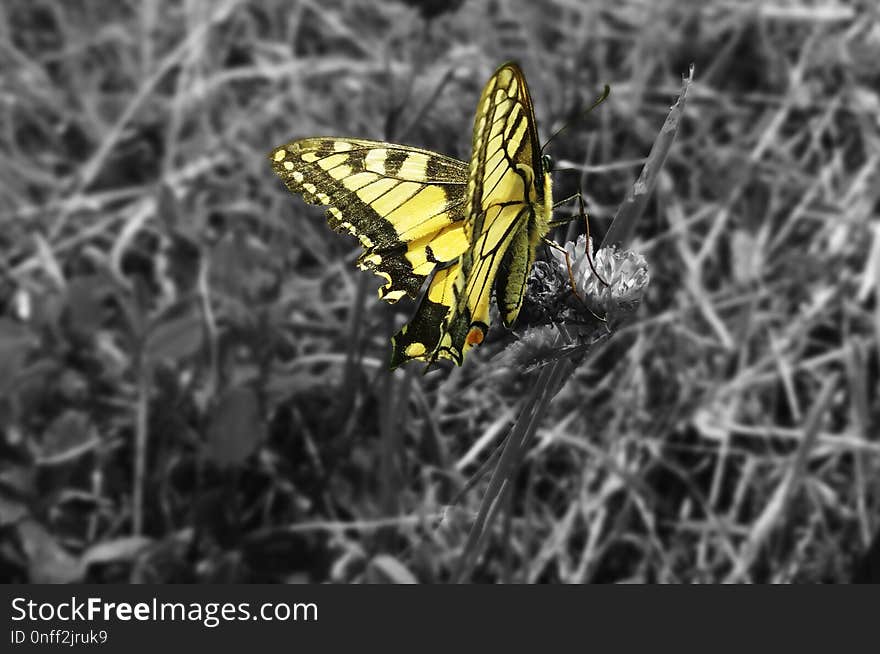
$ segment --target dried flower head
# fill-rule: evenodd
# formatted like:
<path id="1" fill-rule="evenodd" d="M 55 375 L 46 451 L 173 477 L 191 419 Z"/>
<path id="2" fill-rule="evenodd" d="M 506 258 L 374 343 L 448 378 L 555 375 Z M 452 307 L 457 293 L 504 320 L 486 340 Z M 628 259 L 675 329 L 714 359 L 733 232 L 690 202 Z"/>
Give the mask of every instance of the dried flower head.
<path id="1" fill-rule="evenodd" d="M 566 351 L 571 347 L 582 353 L 597 339 L 606 335 L 635 309 L 640 301 L 649 281 L 646 261 L 641 254 L 613 247 L 603 248 L 592 255 L 593 266 L 587 256 L 585 236 L 580 236 L 576 242 L 567 242 L 563 248 L 549 248 L 550 260 L 535 262 L 518 325 L 526 328 L 519 332 L 518 346 L 510 349 L 507 361 L 528 368 L 566 353 L 559 350 L 561 343 Z"/>
<path id="2" fill-rule="evenodd" d="M 603 248 L 593 255 L 592 240 L 590 246 L 593 265 L 587 255 L 585 236 L 581 235 L 575 243 L 567 242 L 564 247 L 565 253 L 554 248 L 549 251 L 559 271 L 567 277 L 569 263 L 577 294 L 581 297 L 590 309 L 600 315 L 614 314 L 621 308 L 630 309 L 639 302 L 649 281 L 646 261 L 641 254 L 620 249 L 615 246 Z"/>
<path id="3" fill-rule="evenodd" d="M 603 248 L 592 255 L 593 265 L 587 255 L 585 236 L 581 235 L 576 242 L 566 242 L 564 249 L 550 248 L 550 261 L 536 263 L 529 283 L 527 320 L 530 325 L 552 323 L 614 322 L 616 318 L 630 312 L 639 302 L 649 281 L 646 261 L 641 254 L 613 247 Z"/>

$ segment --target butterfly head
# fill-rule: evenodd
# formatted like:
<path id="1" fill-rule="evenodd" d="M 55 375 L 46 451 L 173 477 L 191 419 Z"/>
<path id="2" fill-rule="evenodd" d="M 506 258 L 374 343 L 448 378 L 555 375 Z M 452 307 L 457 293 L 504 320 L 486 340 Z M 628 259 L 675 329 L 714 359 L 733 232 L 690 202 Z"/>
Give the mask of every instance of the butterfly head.
<path id="1" fill-rule="evenodd" d="M 542 154 L 541 158 L 542 165 L 544 174 L 552 172 L 554 167 L 554 163 L 552 157 L 547 154 Z"/>

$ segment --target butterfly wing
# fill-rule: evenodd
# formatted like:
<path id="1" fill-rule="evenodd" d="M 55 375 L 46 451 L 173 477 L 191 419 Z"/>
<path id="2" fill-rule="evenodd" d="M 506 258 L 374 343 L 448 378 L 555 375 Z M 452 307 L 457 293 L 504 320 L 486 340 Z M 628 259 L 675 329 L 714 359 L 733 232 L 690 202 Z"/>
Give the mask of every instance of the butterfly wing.
<path id="1" fill-rule="evenodd" d="M 453 262 L 468 245 L 463 222 L 466 210 L 467 164 L 426 150 L 371 140 L 328 137 L 297 140 L 276 148 L 269 156 L 274 170 L 292 192 L 301 194 L 308 203 L 327 206 L 328 222 L 333 229 L 357 236 L 365 250 L 357 261 L 360 268 L 373 271 L 386 282 L 379 290 L 379 297 L 389 302 L 395 302 L 405 295 L 416 297 L 425 280 L 438 265 Z"/>
<path id="2" fill-rule="evenodd" d="M 549 175 L 543 170 L 533 109 L 522 72 L 515 63 L 503 64 L 487 83 L 479 102 L 473 137 L 473 155 L 469 164 L 421 149 L 362 139 L 313 138 L 294 141 L 278 148 L 270 155 L 273 167 L 292 192 L 301 193 L 306 201 L 327 206 L 330 227 L 356 235 L 365 249 L 357 264 L 385 279 L 379 297 L 393 303 L 405 295 L 416 297 L 426 278 L 432 277 L 414 318 L 393 338 L 392 368 L 413 358 L 430 362 L 447 357 L 460 365 L 467 350 L 482 341 L 489 326 L 489 303 L 493 289 L 505 324 L 509 326 L 517 317 L 538 241 L 546 234 L 552 205 Z"/>
<path id="3" fill-rule="evenodd" d="M 430 362 L 441 338 L 443 324 L 451 309 L 454 301 L 453 286 L 460 273 L 460 263 L 456 261 L 445 267 L 440 267 L 435 271 L 427 290 L 412 320 L 401 329 L 392 339 L 392 351 L 391 368 L 395 368 L 405 362 L 415 359 Z"/>
<path id="4" fill-rule="evenodd" d="M 297 140 L 275 149 L 270 155 L 274 170 L 292 192 L 301 194 L 309 203 L 327 206 L 328 222 L 333 229 L 357 236 L 365 250 L 357 261 L 360 267 L 374 272 L 386 281 L 379 291 L 379 297 L 393 303 L 405 295 L 416 297 L 426 278 L 433 276 L 414 316 L 392 340 L 392 368 L 412 359 L 428 360 L 436 349 L 441 333 L 441 327 L 451 308 L 453 297 L 452 287 L 459 274 L 458 256 L 470 245 L 463 227 L 467 203 L 468 164 L 430 151 L 371 140 L 328 137 Z"/>
<path id="5" fill-rule="evenodd" d="M 460 365 L 469 348 L 483 341 L 489 325 L 489 304 L 493 288 L 504 323 L 509 326 L 517 318 L 538 243 L 547 232 L 552 208 L 552 197 L 549 175 L 543 168 L 533 108 L 523 74 L 515 63 L 507 63 L 498 68 L 485 87 L 478 106 L 473 135 L 473 155 L 469 166 L 466 215 L 463 229 L 470 245 L 459 257 L 458 274 L 451 286 L 452 306 L 442 326 L 438 346 L 430 359 L 447 358 Z"/>

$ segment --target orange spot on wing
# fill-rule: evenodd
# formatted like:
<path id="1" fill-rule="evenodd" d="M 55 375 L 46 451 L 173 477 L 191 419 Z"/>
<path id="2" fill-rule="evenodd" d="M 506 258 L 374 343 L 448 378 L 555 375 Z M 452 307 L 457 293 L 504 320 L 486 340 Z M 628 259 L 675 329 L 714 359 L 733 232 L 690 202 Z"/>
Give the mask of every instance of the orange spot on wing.
<path id="1" fill-rule="evenodd" d="M 468 333 L 466 339 L 466 343 L 471 346 L 475 345 L 479 345 L 484 340 L 484 334 L 482 330 L 478 327 L 472 327 Z"/>

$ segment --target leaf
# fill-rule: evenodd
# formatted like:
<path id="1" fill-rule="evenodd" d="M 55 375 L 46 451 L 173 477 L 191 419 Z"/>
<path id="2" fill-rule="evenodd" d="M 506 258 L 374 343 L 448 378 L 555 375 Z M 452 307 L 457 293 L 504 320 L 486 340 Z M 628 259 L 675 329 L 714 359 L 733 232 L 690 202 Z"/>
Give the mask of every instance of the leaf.
<path id="1" fill-rule="evenodd" d="M 602 242 L 601 247 L 617 244 L 626 246 L 632 235 L 636 223 L 642 215 L 658 179 L 661 170 L 677 133 L 680 120 L 683 114 L 687 92 L 693 79 L 693 65 L 691 65 L 688 76 L 683 80 L 682 90 L 676 102 L 671 108 L 662 128 L 655 140 L 647 159 L 630 194 L 620 206 Z"/>
<path id="2" fill-rule="evenodd" d="M 157 360 L 168 359 L 174 361 L 178 361 L 196 353 L 202 345 L 204 337 L 204 329 L 202 315 L 196 304 L 191 303 L 186 311 L 181 315 L 165 319 L 157 323 L 151 330 L 146 341 L 145 352 L 148 360 Z"/>
<path id="3" fill-rule="evenodd" d="M 0 489 L 0 527 L 14 524 L 28 515 L 28 508 L 26 504 L 2 493 L 2 489 Z"/>
<path id="4" fill-rule="evenodd" d="M 127 536 L 95 544 L 84 552 L 80 562 L 83 570 L 94 564 L 103 564 L 121 561 L 128 561 L 134 559 L 143 549 L 152 544 L 152 539 L 142 536 Z"/>
<path id="5" fill-rule="evenodd" d="M 739 284 L 744 285 L 756 282 L 763 268 L 763 263 L 761 259 L 763 248 L 758 245 L 756 237 L 750 232 L 743 229 L 734 229 L 730 235 L 729 244 L 731 252 L 731 260 L 737 263 L 732 268 L 733 279 Z"/>
<path id="6" fill-rule="evenodd" d="M 179 295 L 186 295 L 193 292 L 197 285 L 201 266 L 201 253 L 197 242 L 185 236 L 182 232 L 170 231 L 167 236 L 167 241 L 158 255 L 159 266 L 163 273 L 174 285 Z"/>
<path id="7" fill-rule="evenodd" d="M 88 415 L 82 412 L 73 410 L 66 410 L 49 425 L 43 437 L 41 454 L 38 460 L 39 464 L 57 465 L 69 462 L 92 450 L 101 441 L 93 434 Z"/>
<path id="8" fill-rule="evenodd" d="M 80 334 L 91 335 L 101 326 L 106 311 L 105 306 L 105 301 L 115 290 L 115 286 L 111 280 L 102 275 L 86 275 L 73 278 L 67 285 L 66 292 L 66 300 L 67 314 L 71 329 Z"/>
<path id="9" fill-rule="evenodd" d="M 0 318 L 0 394 L 4 394 L 11 388 L 23 366 L 29 347 L 36 343 L 36 338 L 27 327 L 5 318 Z"/>
<path id="10" fill-rule="evenodd" d="M 178 295 L 186 295 L 196 287 L 201 267 L 201 251 L 199 235 L 205 227 L 182 217 L 182 207 L 170 185 L 162 184 L 157 192 L 156 213 L 162 224 L 164 236 L 163 245 L 157 256 L 157 271 L 175 285 Z"/>
<path id="11" fill-rule="evenodd" d="M 47 530 L 38 523 L 32 520 L 26 520 L 18 524 L 18 534 L 28 562 L 29 579 L 30 583 L 71 583 L 81 579 L 83 570 L 77 557 L 73 556 L 60 546 Z"/>
<path id="12" fill-rule="evenodd" d="M 239 235 L 229 235 L 216 243 L 210 252 L 210 265 L 211 286 L 223 297 L 248 304 L 257 301 L 266 301 L 276 297 L 280 278 L 280 272 L 265 246 L 254 239 Z"/>
<path id="13" fill-rule="evenodd" d="M 0 528 L 11 527 L 29 515 L 28 503 L 35 496 L 37 472 L 24 455 L 5 447 L 0 447 L 0 457 L 3 461 L 3 465 L 0 471 Z"/>
<path id="14" fill-rule="evenodd" d="M 412 572 L 398 559 L 389 555 L 377 555 L 371 559 L 369 566 L 376 573 L 391 583 L 400 584 L 417 584 L 418 582 Z"/>
<path id="15" fill-rule="evenodd" d="M 225 391 L 218 399 L 212 413 L 207 433 L 208 455 L 220 466 L 240 464 L 251 454 L 264 436 L 265 428 L 260 416 L 258 401 L 253 391 L 246 387 L 235 387 Z"/>

